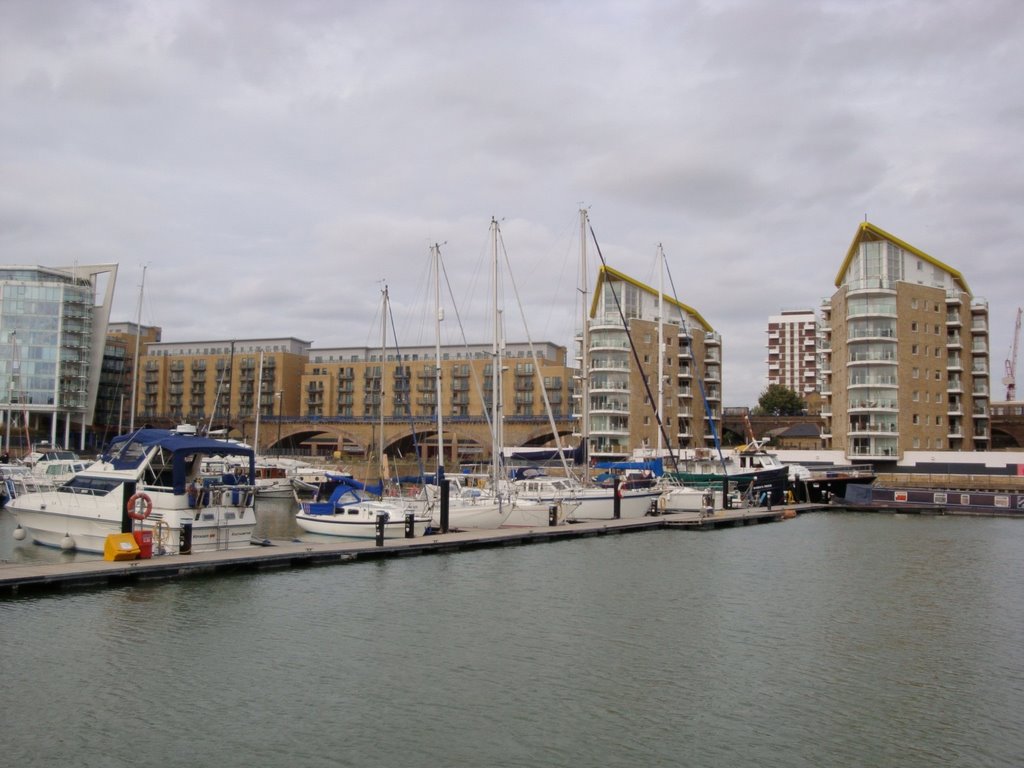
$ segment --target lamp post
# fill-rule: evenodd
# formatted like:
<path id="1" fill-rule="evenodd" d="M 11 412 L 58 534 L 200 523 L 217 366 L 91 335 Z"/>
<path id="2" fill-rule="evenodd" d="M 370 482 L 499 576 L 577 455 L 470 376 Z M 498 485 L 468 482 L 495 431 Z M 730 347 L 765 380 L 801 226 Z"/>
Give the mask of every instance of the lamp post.
<path id="1" fill-rule="evenodd" d="M 275 394 L 278 401 L 278 423 L 276 451 L 278 456 L 280 456 L 281 429 L 283 406 L 283 391 L 279 391 Z"/>

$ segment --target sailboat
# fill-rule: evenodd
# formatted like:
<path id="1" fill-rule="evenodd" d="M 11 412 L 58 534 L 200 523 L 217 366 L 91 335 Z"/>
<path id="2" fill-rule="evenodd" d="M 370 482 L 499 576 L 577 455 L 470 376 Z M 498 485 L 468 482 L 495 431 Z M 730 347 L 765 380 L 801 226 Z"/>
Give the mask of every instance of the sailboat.
<path id="1" fill-rule="evenodd" d="M 539 504 L 552 504 L 570 500 L 577 507 L 572 513 L 572 519 L 586 520 L 642 517 L 649 515 L 662 493 L 652 482 L 627 480 L 616 486 L 594 485 L 580 480 L 567 471 L 565 477 L 537 474 L 512 481 L 517 498 Z M 581 435 L 582 463 L 586 467 L 589 450 L 589 303 L 587 299 L 587 249 L 588 214 L 586 209 L 580 209 L 580 266 L 582 318 L 581 355 L 582 388 L 581 405 Z"/>
<path id="2" fill-rule="evenodd" d="M 443 426 L 441 368 L 441 339 L 440 324 L 443 319 L 443 311 L 440 299 L 441 265 L 439 244 L 431 247 L 435 281 L 435 376 L 437 447 L 438 451 L 437 464 L 436 486 L 425 486 L 424 491 L 428 496 L 433 525 L 446 532 L 447 527 L 489 529 L 498 528 L 506 522 L 512 512 L 512 504 L 507 498 L 503 499 L 500 493 L 482 493 L 474 488 L 472 492 L 463 492 L 457 478 L 449 481 L 449 488 L 457 487 L 459 492 L 449 495 L 447 506 L 447 519 L 443 520 L 442 500 L 438 491 L 445 477 L 444 464 L 444 451 L 445 447 Z M 491 466 L 496 466 L 498 454 L 495 450 L 498 444 L 495 426 L 498 422 L 498 399 L 494 397 L 492 412 L 492 451 L 495 455 Z M 492 369 L 500 375 L 500 366 L 496 358 Z M 498 350 L 497 335 L 497 322 L 495 322 L 495 338 L 494 349 Z M 492 470 L 492 483 L 496 483 L 498 472 Z M 496 223 L 492 221 L 492 227 L 497 227 Z"/>
<path id="3" fill-rule="evenodd" d="M 423 535 L 431 519 L 430 513 L 424 509 L 423 503 L 414 499 L 373 497 L 368 488 L 345 473 L 332 473 L 328 472 L 312 500 L 302 500 L 295 521 L 306 532 L 325 535 L 364 538 L 377 536 L 378 526 L 382 525 L 384 538 L 400 538 L 411 534 L 415 536 Z M 377 491 L 382 491 L 384 483 L 384 444 L 383 419 L 384 409 L 383 374 L 382 370 L 379 410 L 381 422 L 378 451 L 381 473 L 381 484 Z M 388 288 L 385 284 L 382 293 L 382 357 L 387 344 L 387 320 L 389 304 Z"/>

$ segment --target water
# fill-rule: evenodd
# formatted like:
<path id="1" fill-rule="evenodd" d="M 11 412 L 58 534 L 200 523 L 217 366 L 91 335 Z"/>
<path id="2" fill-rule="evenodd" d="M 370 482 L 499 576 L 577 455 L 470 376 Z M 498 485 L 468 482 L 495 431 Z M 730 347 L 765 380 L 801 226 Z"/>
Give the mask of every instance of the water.
<path id="1" fill-rule="evenodd" d="M 1024 571 L 1024 521 L 820 513 L 779 524 L 709 532 L 659 531 L 545 544 L 21 599 L 0 602 L 1 752 L 8 765 L 145 766 L 775 766 L 1020 766 L 1024 751 L 1019 715 L 1024 708 Z"/>

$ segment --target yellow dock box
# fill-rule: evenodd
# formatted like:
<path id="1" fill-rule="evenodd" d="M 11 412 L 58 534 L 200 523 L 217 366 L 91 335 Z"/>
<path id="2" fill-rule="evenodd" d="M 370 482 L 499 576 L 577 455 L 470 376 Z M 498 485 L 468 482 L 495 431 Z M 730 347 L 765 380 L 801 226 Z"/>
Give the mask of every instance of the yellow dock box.
<path id="1" fill-rule="evenodd" d="M 132 533 L 120 533 L 116 534 L 109 534 L 106 538 L 104 544 L 104 559 L 110 561 L 116 561 L 133 560 L 139 557 L 140 553 L 140 548 Z"/>

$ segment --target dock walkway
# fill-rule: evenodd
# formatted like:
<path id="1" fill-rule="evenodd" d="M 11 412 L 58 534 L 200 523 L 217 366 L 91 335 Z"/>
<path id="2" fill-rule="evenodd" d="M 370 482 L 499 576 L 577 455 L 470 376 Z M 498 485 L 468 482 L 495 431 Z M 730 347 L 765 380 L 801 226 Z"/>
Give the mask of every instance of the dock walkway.
<path id="1" fill-rule="evenodd" d="M 772 508 L 745 508 L 719 511 L 709 517 L 692 512 L 631 519 L 590 521 L 547 527 L 525 528 L 510 527 L 493 530 L 470 529 L 443 534 L 437 533 L 414 538 L 388 539 L 379 547 L 374 540 L 340 539 L 336 541 L 276 541 L 244 549 L 165 556 L 127 561 L 88 560 L 65 563 L 26 564 L 0 563 L 0 598 L 54 591 L 122 586 L 192 577 L 330 565 L 365 560 L 452 552 L 489 547 L 504 547 L 614 534 L 665 529 L 709 530 L 779 521 L 798 513 L 823 509 L 823 504 L 791 504 Z"/>

